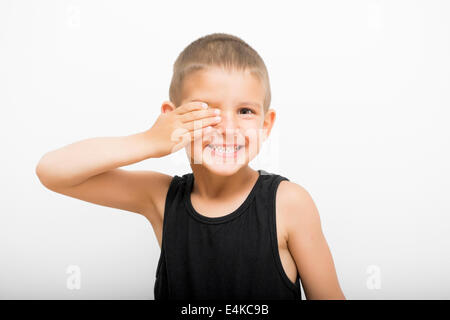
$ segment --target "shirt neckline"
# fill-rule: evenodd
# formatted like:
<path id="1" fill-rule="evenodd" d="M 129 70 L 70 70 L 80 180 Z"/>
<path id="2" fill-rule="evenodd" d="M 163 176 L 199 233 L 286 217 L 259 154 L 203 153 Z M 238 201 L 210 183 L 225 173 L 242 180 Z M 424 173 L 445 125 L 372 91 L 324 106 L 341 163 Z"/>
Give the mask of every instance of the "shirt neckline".
<path id="1" fill-rule="evenodd" d="M 245 210 L 248 206 L 255 195 L 256 189 L 262 179 L 262 174 L 261 170 L 257 170 L 259 175 L 257 181 L 256 181 L 247 197 L 239 207 L 230 213 L 219 217 L 208 217 L 203 215 L 196 211 L 192 204 L 190 196 L 193 188 L 194 178 L 193 172 L 188 175 L 188 177 L 184 197 L 185 203 L 189 212 L 196 220 L 209 224 L 217 224 L 226 222 L 231 220 L 241 215 Z"/>

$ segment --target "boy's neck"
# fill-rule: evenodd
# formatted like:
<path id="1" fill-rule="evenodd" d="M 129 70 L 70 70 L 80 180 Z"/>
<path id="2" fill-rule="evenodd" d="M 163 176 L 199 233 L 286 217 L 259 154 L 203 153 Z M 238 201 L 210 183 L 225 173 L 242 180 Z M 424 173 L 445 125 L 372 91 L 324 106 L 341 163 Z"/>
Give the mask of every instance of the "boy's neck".
<path id="1" fill-rule="evenodd" d="M 255 184 L 259 176 L 259 173 L 248 166 L 248 165 L 241 168 L 235 173 L 229 176 L 225 176 L 217 175 L 201 165 L 191 165 L 194 176 L 194 183 L 191 194 L 196 194 L 197 197 L 206 199 L 229 198 L 239 193 L 239 190 L 245 189 Z"/>

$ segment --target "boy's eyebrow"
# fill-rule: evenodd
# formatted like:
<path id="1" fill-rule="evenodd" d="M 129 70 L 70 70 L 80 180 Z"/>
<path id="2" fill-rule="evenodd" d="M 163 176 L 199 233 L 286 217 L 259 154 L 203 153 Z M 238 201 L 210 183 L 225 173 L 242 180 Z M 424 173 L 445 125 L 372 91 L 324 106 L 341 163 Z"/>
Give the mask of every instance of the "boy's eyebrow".
<path id="1" fill-rule="evenodd" d="M 239 102 L 236 106 L 248 105 L 252 105 L 257 108 L 261 109 L 261 105 L 258 103 L 254 102 L 242 101 L 244 102 Z M 214 105 L 216 103 L 211 103 L 211 101 L 209 101 L 202 99 L 193 99 L 188 101 L 188 102 L 199 101 L 205 102 L 209 104 L 213 104 Z"/>

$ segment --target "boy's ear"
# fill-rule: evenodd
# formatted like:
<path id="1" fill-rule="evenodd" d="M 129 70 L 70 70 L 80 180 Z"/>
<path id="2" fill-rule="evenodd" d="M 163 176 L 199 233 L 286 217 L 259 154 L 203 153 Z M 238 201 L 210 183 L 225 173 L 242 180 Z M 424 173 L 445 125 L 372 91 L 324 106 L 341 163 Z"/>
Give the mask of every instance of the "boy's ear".
<path id="1" fill-rule="evenodd" d="M 167 113 L 172 111 L 176 109 L 175 105 L 170 101 L 164 101 L 161 107 L 161 113 Z"/>
<path id="2" fill-rule="evenodd" d="M 276 113 L 274 109 L 268 109 L 268 110 L 265 115 L 263 125 L 263 141 L 264 141 L 269 137 L 270 133 L 275 121 L 276 115 Z"/>

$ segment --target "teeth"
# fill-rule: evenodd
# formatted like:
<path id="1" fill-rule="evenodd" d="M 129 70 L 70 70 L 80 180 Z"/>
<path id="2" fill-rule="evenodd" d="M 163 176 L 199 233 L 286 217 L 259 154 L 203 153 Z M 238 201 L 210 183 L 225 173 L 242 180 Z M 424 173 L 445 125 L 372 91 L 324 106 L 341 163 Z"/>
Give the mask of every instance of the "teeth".
<path id="1" fill-rule="evenodd" d="M 220 153 L 232 153 L 240 149 L 241 147 L 242 146 L 229 147 L 217 146 L 209 145 L 207 146 Z"/>

